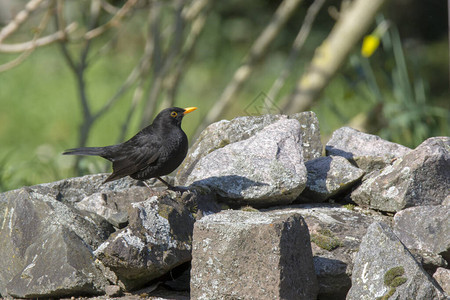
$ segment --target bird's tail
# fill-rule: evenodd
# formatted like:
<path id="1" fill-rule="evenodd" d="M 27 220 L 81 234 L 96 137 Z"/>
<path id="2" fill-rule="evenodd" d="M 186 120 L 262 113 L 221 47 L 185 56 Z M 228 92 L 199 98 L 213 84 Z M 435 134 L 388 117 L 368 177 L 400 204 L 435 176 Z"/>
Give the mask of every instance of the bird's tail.
<path id="1" fill-rule="evenodd" d="M 107 151 L 106 150 L 107 147 L 82 147 L 80 148 L 75 148 L 66 150 L 61 154 L 66 155 L 84 155 L 101 156 L 105 155 Z"/>

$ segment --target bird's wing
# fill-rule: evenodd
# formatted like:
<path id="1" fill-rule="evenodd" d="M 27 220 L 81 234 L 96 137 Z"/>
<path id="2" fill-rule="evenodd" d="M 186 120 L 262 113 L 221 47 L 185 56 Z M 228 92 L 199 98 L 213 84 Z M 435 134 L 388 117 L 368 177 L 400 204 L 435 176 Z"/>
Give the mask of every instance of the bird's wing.
<path id="1" fill-rule="evenodd" d="M 138 136 L 120 145 L 120 149 L 116 149 L 114 157 L 110 159 L 113 164 L 113 174 L 105 181 L 111 181 L 133 174 L 149 165 L 157 160 L 159 156 L 161 146 L 160 140 L 154 137 L 152 138 L 148 136 L 144 138 Z"/>

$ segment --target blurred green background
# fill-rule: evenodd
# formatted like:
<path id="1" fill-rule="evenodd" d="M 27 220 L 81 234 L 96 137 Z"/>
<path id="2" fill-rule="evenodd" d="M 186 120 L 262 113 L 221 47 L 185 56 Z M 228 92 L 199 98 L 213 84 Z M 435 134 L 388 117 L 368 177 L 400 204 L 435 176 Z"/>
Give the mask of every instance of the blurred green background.
<path id="1" fill-rule="evenodd" d="M 383 37 L 381 45 L 370 58 L 361 57 L 359 43 L 340 70 L 311 108 L 319 119 L 322 137 L 325 144 L 335 129 L 344 126 L 351 126 L 413 148 L 430 136 L 449 135 L 450 119 L 448 18 L 446 4 L 443 0 L 391 1 L 384 6 L 373 23 L 373 30 L 382 19 L 388 19 L 392 26 Z M 62 150 L 79 146 L 79 125 L 83 121 L 74 74 L 65 61 L 58 43 L 37 49 L 19 65 L 0 74 L 0 191 L 51 181 L 78 175 L 74 168 L 74 157 L 61 156 Z M 176 107 L 197 106 L 198 110 L 184 119 L 183 128 L 188 135 L 193 135 L 203 118 L 219 97 L 248 52 L 253 42 L 271 19 L 280 1 L 226 1 L 215 3 L 209 8 L 205 26 L 186 66 L 175 99 Z M 102 48 L 101 53 L 93 56 L 85 74 L 86 90 L 94 112 L 115 94 L 143 53 L 145 42 L 147 10 L 143 7 L 136 9 L 131 17 L 124 20 L 119 29 L 110 30 L 92 41 L 93 53 Z M 284 66 L 294 39 L 303 21 L 307 9 L 313 1 L 303 1 L 275 39 L 264 59 L 257 62 L 254 72 L 222 116 L 226 119 L 246 115 L 245 108 L 262 93 L 266 93 Z M 312 58 L 315 50 L 328 35 L 335 22 L 329 13 L 329 7 L 340 5 L 340 1 L 327 1 L 319 13 L 304 47 L 295 62 L 292 73 L 276 99 L 270 99 L 275 103 L 290 92 Z M 87 146 L 99 146 L 117 143 L 133 97 L 133 89 L 128 89 L 110 110 L 93 124 L 87 140 Z M 81 162 L 79 171 L 84 174 L 109 170 L 102 158 L 90 158 Z M 124 136 L 128 139 L 139 130 L 144 102 L 139 102 Z M 6 42 L 25 41 L 38 21 L 31 19 Z M 89 1 L 80 1 L 71 7 L 74 11 L 70 17 L 85 25 L 83 7 L 89 7 Z M 161 28 L 171 21 L 173 7 L 169 4 L 162 9 Z M 10 16 L 22 9 L 27 1 L 9 1 Z M 0 53 L 0 66 L 16 58 L 18 54 Z M 76 52 L 81 46 L 74 42 L 70 51 Z M 124 1 L 111 1 L 120 8 Z M 7 21 L 8 13 L 3 10 L 2 14 Z M 144 97 L 151 91 L 144 89 Z M 107 42 L 108 48 L 102 49 Z"/>

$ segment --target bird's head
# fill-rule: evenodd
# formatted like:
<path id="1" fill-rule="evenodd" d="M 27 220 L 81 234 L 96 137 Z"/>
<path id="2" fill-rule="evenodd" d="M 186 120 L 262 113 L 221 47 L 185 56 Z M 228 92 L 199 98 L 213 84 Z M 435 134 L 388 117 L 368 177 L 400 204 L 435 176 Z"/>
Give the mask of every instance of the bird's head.
<path id="1" fill-rule="evenodd" d="M 157 116 L 154 121 L 154 123 L 173 124 L 177 126 L 181 126 L 181 122 L 184 116 L 189 113 L 197 109 L 197 107 L 190 107 L 186 108 L 172 107 L 173 108 L 168 108 L 161 111 Z"/>

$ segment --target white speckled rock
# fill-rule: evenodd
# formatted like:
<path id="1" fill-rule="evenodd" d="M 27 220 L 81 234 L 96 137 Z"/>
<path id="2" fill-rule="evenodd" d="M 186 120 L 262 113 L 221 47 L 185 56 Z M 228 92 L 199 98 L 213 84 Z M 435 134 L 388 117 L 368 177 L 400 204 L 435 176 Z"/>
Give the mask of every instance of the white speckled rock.
<path id="1" fill-rule="evenodd" d="M 399 238 L 405 246 L 412 250 L 417 250 L 420 252 L 431 253 L 434 255 L 443 255 L 445 260 L 450 261 L 450 206 L 437 205 L 435 206 L 418 206 L 405 209 L 395 214 L 394 219 L 394 232 Z"/>
<path id="2" fill-rule="evenodd" d="M 411 149 L 395 143 L 384 140 L 378 136 L 364 133 L 349 127 L 343 127 L 333 132 L 331 140 L 326 145 L 326 154 L 328 155 L 341 156 L 355 163 L 360 168 L 367 172 L 368 172 L 382 168 L 391 163 L 392 159 L 399 158 L 410 152 Z"/>
<path id="3" fill-rule="evenodd" d="M 375 209 L 391 212 L 399 211 L 407 207 L 422 205 L 439 205 L 443 203 L 450 193 L 450 137 L 436 137 L 430 138 L 425 141 L 415 149 L 385 168 L 379 173 L 375 172 L 365 179 L 361 185 L 351 194 L 352 200 L 361 205 L 365 205 Z"/>
<path id="4" fill-rule="evenodd" d="M 383 223 L 375 222 L 368 229 L 366 234 L 361 242 L 359 250 L 355 258 L 352 279 L 352 286 L 347 296 L 346 300 L 371 300 L 386 296 L 386 299 L 447 299 L 444 293 L 439 286 L 426 272 L 417 262 L 408 250 L 393 233 L 389 226 Z"/>
<path id="5" fill-rule="evenodd" d="M 144 201 L 132 203 L 129 208 L 129 223 L 127 227 L 116 232 L 94 251 L 95 256 L 107 267 L 115 273 L 120 282 L 126 290 L 137 288 L 153 279 L 162 275 L 178 265 L 191 260 L 191 241 L 194 219 L 189 210 L 169 194 L 150 197 Z"/>
<path id="6" fill-rule="evenodd" d="M 297 213 L 289 213 L 251 212 L 226 210 L 214 215 L 208 216 L 195 223 L 193 238 L 193 256 L 191 274 L 191 299 L 287 299 L 317 299 L 317 280 L 315 275 L 309 235 L 307 226 L 301 215 Z"/>
<path id="7" fill-rule="evenodd" d="M 321 143 L 320 132 L 318 120 L 314 112 L 308 111 L 287 116 L 285 115 L 276 115 L 270 114 L 258 116 L 250 116 L 238 117 L 231 120 L 222 120 L 208 126 L 190 148 L 186 158 L 180 166 L 176 176 L 177 184 L 184 185 L 188 176 L 192 171 L 200 159 L 210 153 L 227 145 L 247 139 L 254 135 L 265 127 L 278 121 L 284 119 L 294 119 L 300 122 L 301 129 L 300 133 L 302 144 L 303 152 L 302 152 L 304 160 L 307 161 L 321 156 L 323 147 Z"/>
<path id="8" fill-rule="evenodd" d="M 207 186 L 213 190 L 225 201 L 236 205 L 249 204 L 255 206 L 262 206 L 292 203 L 303 190 L 306 184 L 306 168 L 303 162 L 299 122 L 291 119 L 282 119 L 268 126 L 247 140 L 236 142 L 219 149 L 201 158 L 188 177 L 186 183 L 194 185 Z"/>

